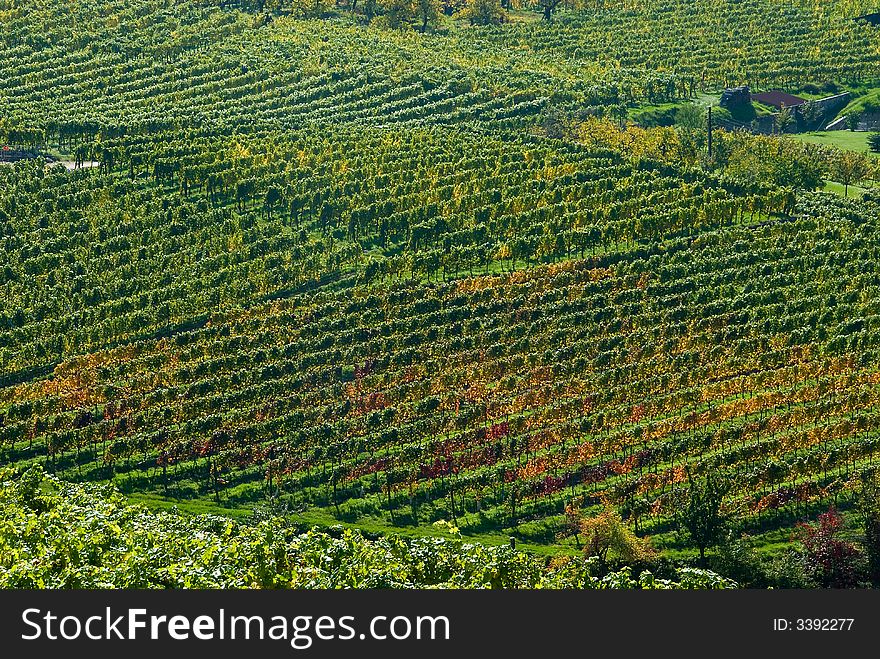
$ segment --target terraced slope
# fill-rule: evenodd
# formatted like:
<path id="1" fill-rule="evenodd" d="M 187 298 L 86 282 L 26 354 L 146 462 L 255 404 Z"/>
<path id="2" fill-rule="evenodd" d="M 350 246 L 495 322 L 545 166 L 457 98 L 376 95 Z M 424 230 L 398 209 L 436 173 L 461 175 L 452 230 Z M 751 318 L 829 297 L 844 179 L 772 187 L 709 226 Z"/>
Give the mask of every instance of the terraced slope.
<path id="1" fill-rule="evenodd" d="M 412 131 L 340 131 L 322 138 L 311 133 L 205 136 L 195 133 L 186 140 L 134 139 L 111 141 L 101 147 L 105 170 L 70 174 L 35 163 L 18 167 L 0 180 L 2 320 L 7 329 L 0 338 L 0 361 L 9 379 L 28 369 L 50 367 L 60 358 L 204 322 L 211 312 L 289 295 L 305 287 L 351 279 L 358 283 L 415 277 L 433 279 L 620 249 L 635 243 L 738 221 L 747 213 L 781 211 L 791 202 L 790 194 L 758 190 L 747 196 L 741 188 L 701 172 L 682 172 L 658 163 L 630 163 L 619 153 L 527 138 L 469 135 L 442 129 Z"/>
<path id="2" fill-rule="evenodd" d="M 714 470 L 733 484 L 730 503 L 757 524 L 845 494 L 860 467 L 874 463 L 877 441 L 878 245 L 867 216 L 877 208 L 832 206 L 820 195 L 797 219 L 722 229 L 632 253 L 538 267 L 530 271 L 437 284 L 413 282 L 295 296 L 225 316 L 217 313 L 206 326 L 72 359 L 58 366 L 50 378 L 5 388 L 4 450 L 13 462 L 48 454 L 55 469 L 72 478 L 105 478 L 121 473 L 127 489 L 181 496 L 211 496 L 228 503 L 244 503 L 278 489 L 299 506 L 323 508 L 345 520 L 374 515 L 395 522 L 421 523 L 453 517 L 467 529 L 505 528 L 559 514 L 566 500 L 581 496 L 645 514 L 642 524 L 662 528 L 684 490 L 685 471 Z M 548 540 L 545 524 L 533 525 L 537 539 Z"/>

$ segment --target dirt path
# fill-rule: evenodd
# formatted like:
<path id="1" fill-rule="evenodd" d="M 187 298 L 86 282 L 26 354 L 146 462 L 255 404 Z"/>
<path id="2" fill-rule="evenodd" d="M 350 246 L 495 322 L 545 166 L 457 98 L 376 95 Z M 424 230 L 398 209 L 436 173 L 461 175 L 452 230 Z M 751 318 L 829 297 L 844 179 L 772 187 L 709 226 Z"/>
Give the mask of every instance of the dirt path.
<path id="1" fill-rule="evenodd" d="M 62 166 L 69 171 L 73 171 L 79 169 L 88 169 L 100 167 L 101 163 L 96 161 L 86 161 L 78 164 L 74 161 L 65 160 L 63 161 L 52 161 L 46 162 L 47 166 Z M 12 162 L 0 161 L 0 166 L 7 165 L 11 166 L 16 164 Z"/>
<path id="2" fill-rule="evenodd" d="M 51 164 L 56 164 L 63 165 L 67 170 L 72 171 L 76 169 L 87 169 L 92 168 L 99 167 L 101 163 L 93 161 L 85 161 L 78 164 L 75 161 L 64 160 L 60 161 L 56 161 Z"/>

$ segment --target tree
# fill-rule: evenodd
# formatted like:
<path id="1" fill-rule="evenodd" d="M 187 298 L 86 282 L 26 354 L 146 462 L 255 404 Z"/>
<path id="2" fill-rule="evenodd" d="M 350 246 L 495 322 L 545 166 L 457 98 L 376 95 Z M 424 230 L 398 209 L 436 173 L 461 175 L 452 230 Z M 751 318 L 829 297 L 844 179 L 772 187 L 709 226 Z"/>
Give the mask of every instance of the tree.
<path id="1" fill-rule="evenodd" d="M 467 6 L 467 2 L 464 0 L 441 0 L 440 4 L 442 13 L 447 16 L 461 15 L 465 10 Z"/>
<path id="2" fill-rule="evenodd" d="M 543 19 L 549 21 L 551 20 L 553 13 L 557 8 L 564 0 L 539 0 L 539 6 L 543 12 Z"/>
<path id="3" fill-rule="evenodd" d="M 794 118 L 790 109 L 783 106 L 779 113 L 776 114 L 775 121 L 776 128 L 778 133 L 784 134 L 794 121 Z"/>
<path id="4" fill-rule="evenodd" d="M 815 189 L 823 184 L 827 174 L 829 163 L 826 153 L 816 146 L 798 141 L 769 136 L 753 135 L 742 133 L 723 133 L 717 136 L 716 149 L 717 160 L 724 164 L 726 174 L 739 181 L 757 185 L 764 183 L 772 183 L 776 185 L 811 190 Z"/>
<path id="5" fill-rule="evenodd" d="M 320 17 L 328 11 L 329 7 L 327 0 L 291 0 L 290 10 L 293 15 L 303 18 L 315 18 Z"/>
<path id="6" fill-rule="evenodd" d="M 385 18 L 389 27 L 393 29 L 399 28 L 411 22 L 415 15 L 415 6 L 412 0 L 381 0 L 381 5 L 385 14 Z"/>
<path id="7" fill-rule="evenodd" d="M 681 128 L 687 130 L 695 131 L 704 129 L 706 125 L 706 113 L 703 107 L 695 103 L 685 103 L 676 110 L 675 117 L 675 124 Z"/>
<path id="8" fill-rule="evenodd" d="M 750 588 L 765 588 L 769 585 L 766 573 L 760 553 L 753 548 L 751 539 L 747 535 L 738 536 L 731 531 L 718 546 L 717 557 L 713 557 L 712 569 L 734 580 L 743 587 Z"/>
<path id="9" fill-rule="evenodd" d="M 858 586 L 858 563 L 860 556 L 856 547 L 851 543 L 837 538 L 844 527 L 843 517 L 831 507 L 827 512 L 820 515 L 816 525 L 800 523 L 797 528 L 798 536 L 804 547 L 806 567 L 814 576 L 818 583 L 827 588 L 850 588 Z"/>
<path id="10" fill-rule="evenodd" d="M 872 168 L 872 164 L 870 159 L 866 155 L 851 151 L 840 151 L 832 164 L 832 172 L 833 178 L 845 186 L 845 196 L 848 196 L 848 189 L 850 185 L 856 185 L 870 175 Z"/>
<path id="11" fill-rule="evenodd" d="M 373 20 L 377 12 L 378 4 L 378 0 L 364 0 L 364 15 L 368 22 Z"/>
<path id="12" fill-rule="evenodd" d="M 440 15 L 440 6 L 438 0 L 415 0 L 415 12 L 416 18 L 420 23 L 419 32 L 424 33 L 429 25 L 436 25 Z"/>
<path id="13" fill-rule="evenodd" d="M 689 539 L 699 550 L 701 563 L 705 561 L 705 553 L 708 548 L 716 546 L 726 535 L 730 526 L 728 518 L 722 510 L 722 502 L 726 487 L 710 472 L 701 483 L 695 481 L 688 471 L 689 490 L 688 498 L 680 513 L 680 522 L 687 534 Z"/>
<path id="14" fill-rule="evenodd" d="M 812 128 L 817 126 L 824 116 L 824 112 L 819 104 L 812 101 L 806 101 L 801 107 L 800 114 L 803 120 L 804 125 L 808 128 Z"/>
<path id="15" fill-rule="evenodd" d="M 584 553 L 590 556 L 596 556 L 602 565 L 606 565 L 609 554 L 625 561 L 642 561 L 653 556 L 654 552 L 647 540 L 640 538 L 626 525 L 617 511 L 612 509 L 606 509 L 594 517 L 581 517 L 580 524 L 580 533 L 584 538 Z"/>
<path id="16" fill-rule="evenodd" d="M 868 138 L 868 142 L 870 150 L 876 153 L 880 153 L 880 132 L 876 132 L 871 134 Z"/>
<path id="17" fill-rule="evenodd" d="M 861 120 L 861 114 L 858 112 L 852 112 L 846 115 L 846 123 L 849 130 L 855 132 L 858 128 L 859 124 Z"/>
<path id="18" fill-rule="evenodd" d="M 507 19 L 507 15 L 501 6 L 499 0 L 470 0 L 465 9 L 458 15 L 469 20 L 472 25 L 490 25 L 504 23 Z"/>

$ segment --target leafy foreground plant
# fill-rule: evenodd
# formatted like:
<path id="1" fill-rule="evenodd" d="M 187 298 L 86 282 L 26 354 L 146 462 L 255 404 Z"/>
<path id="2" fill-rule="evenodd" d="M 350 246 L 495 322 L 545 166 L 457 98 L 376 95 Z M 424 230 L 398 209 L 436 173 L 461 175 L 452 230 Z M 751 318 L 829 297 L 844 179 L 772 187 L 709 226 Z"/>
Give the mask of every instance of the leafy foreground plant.
<path id="1" fill-rule="evenodd" d="M 708 571 L 684 568 L 678 571 L 678 581 L 656 579 L 649 571 L 636 575 L 628 568 L 599 577 L 593 575 L 595 561 L 572 558 L 557 559 L 546 566 L 543 559 L 508 548 L 467 543 L 460 539 L 383 537 L 372 542 L 353 530 L 297 532 L 284 518 L 274 517 L 244 524 L 219 516 L 154 512 L 129 503 L 110 485 L 72 484 L 45 474 L 39 467 L 32 467 L 19 476 L 9 469 L 0 471 L 0 587 L 7 588 L 445 588 L 633 588 L 656 589 L 699 588 L 735 588 L 737 584 Z"/>

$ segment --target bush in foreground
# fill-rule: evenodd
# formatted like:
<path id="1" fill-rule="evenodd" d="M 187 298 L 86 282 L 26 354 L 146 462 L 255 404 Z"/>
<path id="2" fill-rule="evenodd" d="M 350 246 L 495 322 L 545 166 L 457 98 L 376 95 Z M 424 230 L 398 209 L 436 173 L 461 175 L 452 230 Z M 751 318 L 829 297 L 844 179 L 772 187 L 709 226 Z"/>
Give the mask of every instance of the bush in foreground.
<path id="1" fill-rule="evenodd" d="M 285 518 L 273 517 L 248 524 L 213 515 L 190 516 L 173 512 L 157 512 L 129 503 L 110 485 L 64 483 L 34 466 L 18 476 L 11 470 L 0 470 L 0 587 L 7 588 L 591 588 L 733 588 L 736 584 L 709 571 L 683 568 L 678 571 L 676 580 L 657 579 L 649 571 L 634 575 L 630 568 L 594 577 L 595 561 L 564 557 L 546 564 L 543 559 L 514 549 L 469 543 L 460 539 L 383 537 L 372 541 L 353 530 L 297 532 Z"/>

